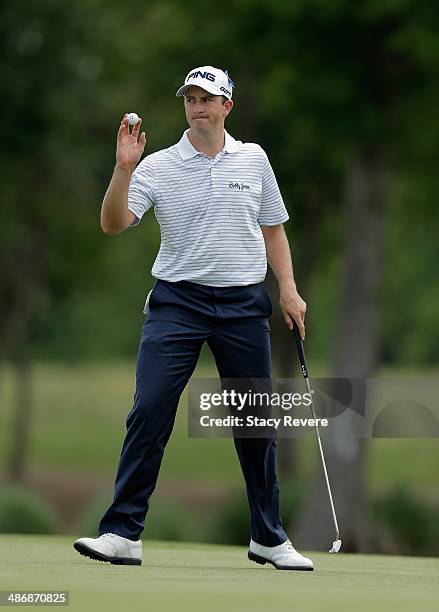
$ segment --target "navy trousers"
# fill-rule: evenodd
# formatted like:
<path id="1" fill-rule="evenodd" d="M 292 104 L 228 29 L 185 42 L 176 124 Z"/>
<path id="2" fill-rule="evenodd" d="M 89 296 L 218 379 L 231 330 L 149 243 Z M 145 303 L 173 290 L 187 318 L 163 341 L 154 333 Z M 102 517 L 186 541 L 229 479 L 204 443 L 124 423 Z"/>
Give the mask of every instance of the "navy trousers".
<path id="1" fill-rule="evenodd" d="M 245 286 L 223 287 L 211 287 L 186 281 L 172 283 L 158 279 L 150 296 L 149 309 L 143 325 L 137 363 L 134 404 L 126 419 L 127 430 L 120 457 L 115 484 L 114 500 L 100 521 L 99 534 L 111 532 L 133 540 L 139 539 L 144 527 L 150 497 L 155 488 L 165 447 L 172 431 L 179 399 L 196 366 L 202 345 L 206 341 L 214 357 L 220 378 L 271 378 L 271 359 L 268 317 L 272 315 L 272 305 L 263 283 Z M 233 438 L 245 481 L 250 510 L 252 539 L 262 545 L 277 546 L 288 538 L 281 525 L 279 506 L 279 488 L 276 470 L 276 457 L 277 443 L 275 437 L 263 438 Z"/>

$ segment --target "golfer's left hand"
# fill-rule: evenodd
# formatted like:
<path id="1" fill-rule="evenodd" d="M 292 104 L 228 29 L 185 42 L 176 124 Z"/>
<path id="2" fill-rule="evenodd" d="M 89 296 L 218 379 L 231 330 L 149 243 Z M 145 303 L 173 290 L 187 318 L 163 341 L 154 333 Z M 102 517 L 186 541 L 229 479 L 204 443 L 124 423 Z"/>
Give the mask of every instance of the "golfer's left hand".
<path id="1" fill-rule="evenodd" d="M 280 296 L 280 306 L 286 323 L 291 331 L 296 324 L 298 328 L 303 341 L 305 338 L 305 326 L 304 324 L 305 314 L 307 306 L 305 302 L 300 296 L 295 288 L 288 288 L 284 289 L 281 289 Z"/>

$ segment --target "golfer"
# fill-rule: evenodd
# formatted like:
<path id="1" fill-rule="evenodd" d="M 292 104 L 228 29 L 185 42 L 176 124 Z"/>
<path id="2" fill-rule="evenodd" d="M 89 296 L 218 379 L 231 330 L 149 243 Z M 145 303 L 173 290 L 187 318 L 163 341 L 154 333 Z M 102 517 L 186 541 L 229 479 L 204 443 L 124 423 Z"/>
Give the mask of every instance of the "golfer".
<path id="1" fill-rule="evenodd" d="M 140 565 L 142 561 L 142 533 L 151 495 L 155 488 L 165 447 L 171 433 L 180 396 L 195 369 L 202 345 L 206 341 L 213 355 L 221 379 L 271 379 L 271 360 L 268 318 L 272 315 L 272 304 L 263 284 L 268 261 L 279 283 L 280 304 L 287 326 L 297 325 L 303 338 L 306 305 L 297 292 L 288 242 L 282 225 L 289 218 L 266 153 L 259 145 L 236 140 L 224 130 L 225 120 L 233 108 L 232 94 L 233 84 L 227 73 L 211 66 L 203 66 L 190 71 L 176 95 L 183 97 L 188 128 L 177 144 L 149 155 L 139 164 L 146 142 L 145 132 L 140 133 L 140 119 L 130 134 L 127 115 L 122 119 L 117 138 L 116 166 L 102 205 L 101 226 L 106 234 L 115 235 L 138 224 L 148 210 L 153 207 L 162 232 L 160 249 L 152 269 L 156 282 L 147 299 L 137 363 L 134 404 L 126 419 L 127 430 L 116 475 L 114 500 L 100 521 L 98 538 L 80 538 L 73 544 L 76 550 L 87 557 L 116 564 Z M 251 519 L 251 534 L 248 558 L 261 564 L 270 563 L 279 570 L 313 570 L 313 562 L 296 551 L 282 527 L 279 510 L 279 486 L 276 471 L 276 437 L 235 437 L 234 442 L 245 481 Z"/>

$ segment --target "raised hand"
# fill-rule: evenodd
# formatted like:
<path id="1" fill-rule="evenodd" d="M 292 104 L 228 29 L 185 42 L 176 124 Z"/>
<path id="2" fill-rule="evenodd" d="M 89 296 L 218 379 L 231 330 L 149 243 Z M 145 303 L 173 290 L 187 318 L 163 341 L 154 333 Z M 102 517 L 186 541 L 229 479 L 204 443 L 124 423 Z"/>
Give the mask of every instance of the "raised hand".
<path id="1" fill-rule="evenodd" d="M 145 132 L 142 132 L 139 139 L 140 124 L 141 126 L 142 119 L 139 118 L 139 120 L 130 134 L 128 119 L 128 114 L 125 114 L 120 125 L 117 137 L 116 162 L 119 167 L 124 168 L 134 169 L 141 157 L 145 148 L 146 138 Z"/>

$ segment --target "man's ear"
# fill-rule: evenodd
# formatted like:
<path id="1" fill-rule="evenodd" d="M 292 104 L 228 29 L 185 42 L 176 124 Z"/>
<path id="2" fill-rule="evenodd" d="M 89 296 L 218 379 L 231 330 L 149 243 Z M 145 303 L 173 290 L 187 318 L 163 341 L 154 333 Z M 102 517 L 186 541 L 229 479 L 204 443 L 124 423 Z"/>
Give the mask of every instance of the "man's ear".
<path id="1" fill-rule="evenodd" d="M 225 116 L 226 116 L 229 114 L 233 107 L 233 100 L 227 100 L 224 102 Z"/>

